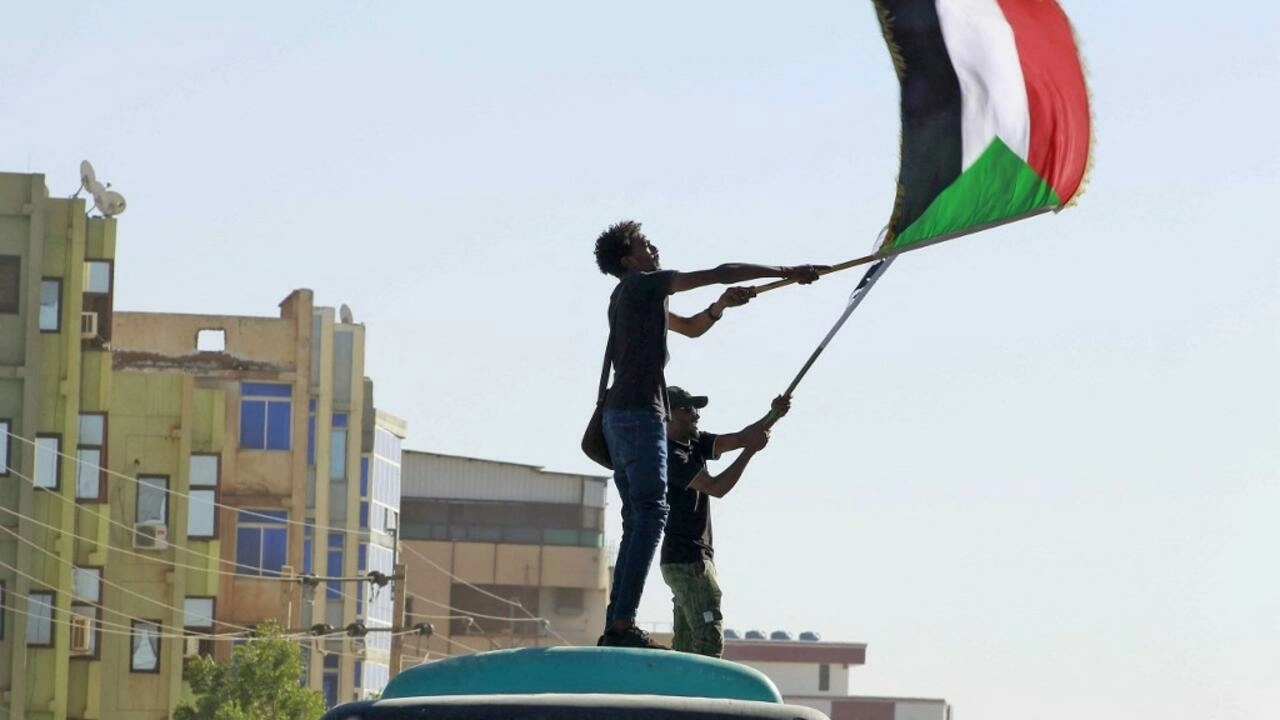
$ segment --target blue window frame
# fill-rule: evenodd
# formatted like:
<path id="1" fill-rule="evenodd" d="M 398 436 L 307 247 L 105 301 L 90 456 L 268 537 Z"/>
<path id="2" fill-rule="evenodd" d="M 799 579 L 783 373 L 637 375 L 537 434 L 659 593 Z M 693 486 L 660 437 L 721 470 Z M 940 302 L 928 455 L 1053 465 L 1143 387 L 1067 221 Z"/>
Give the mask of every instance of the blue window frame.
<path id="1" fill-rule="evenodd" d="M 236 572 L 241 575 L 278 577 L 287 559 L 287 510 L 250 510 L 246 509 L 237 511 L 236 554 Z"/>
<path id="2" fill-rule="evenodd" d="M 286 384 L 262 383 L 241 383 L 240 446 L 246 449 L 287 450 L 291 449 L 292 415 L 291 386 Z"/>

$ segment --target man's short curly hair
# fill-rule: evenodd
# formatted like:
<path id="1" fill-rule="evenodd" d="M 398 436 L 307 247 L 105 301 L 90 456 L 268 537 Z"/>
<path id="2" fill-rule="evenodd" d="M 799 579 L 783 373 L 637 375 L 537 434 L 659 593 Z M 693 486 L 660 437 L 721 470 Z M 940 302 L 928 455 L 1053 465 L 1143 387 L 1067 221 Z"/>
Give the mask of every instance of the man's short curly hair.
<path id="1" fill-rule="evenodd" d="M 631 254 L 631 246 L 633 239 L 638 237 L 643 238 L 640 222 L 625 220 L 613 224 L 597 238 L 594 251 L 597 264 L 602 273 L 621 278 L 626 272 L 622 264 L 622 259 Z"/>

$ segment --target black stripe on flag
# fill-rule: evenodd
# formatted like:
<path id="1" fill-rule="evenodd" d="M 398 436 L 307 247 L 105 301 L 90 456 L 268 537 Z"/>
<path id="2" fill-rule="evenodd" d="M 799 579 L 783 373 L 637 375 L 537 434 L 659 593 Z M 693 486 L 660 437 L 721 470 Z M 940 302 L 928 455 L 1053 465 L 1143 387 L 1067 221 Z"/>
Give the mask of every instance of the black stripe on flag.
<path id="1" fill-rule="evenodd" d="M 890 235 L 896 236 L 922 215 L 939 193 L 959 177 L 962 161 L 962 111 L 960 86 L 946 47 L 936 8 L 935 0 L 873 0 L 878 7 L 883 32 L 896 56 L 901 88 L 902 143 L 898 194 L 890 224 Z"/>

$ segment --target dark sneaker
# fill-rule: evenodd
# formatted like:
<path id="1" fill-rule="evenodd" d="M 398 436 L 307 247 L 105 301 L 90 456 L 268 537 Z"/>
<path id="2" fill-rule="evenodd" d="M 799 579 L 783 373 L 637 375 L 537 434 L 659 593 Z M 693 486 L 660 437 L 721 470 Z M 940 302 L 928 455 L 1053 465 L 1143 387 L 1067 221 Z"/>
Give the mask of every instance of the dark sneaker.
<path id="1" fill-rule="evenodd" d="M 668 650 L 671 649 L 653 641 L 647 632 L 635 626 L 631 625 L 621 630 L 610 628 L 601 638 L 601 645 L 611 647 L 623 647 Z"/>
<path id="2" fill-rule="evenodd" d="M 598 639 L 596 645 L 599 647 L 606 646 L 606 635 L 602 634 Z"/>

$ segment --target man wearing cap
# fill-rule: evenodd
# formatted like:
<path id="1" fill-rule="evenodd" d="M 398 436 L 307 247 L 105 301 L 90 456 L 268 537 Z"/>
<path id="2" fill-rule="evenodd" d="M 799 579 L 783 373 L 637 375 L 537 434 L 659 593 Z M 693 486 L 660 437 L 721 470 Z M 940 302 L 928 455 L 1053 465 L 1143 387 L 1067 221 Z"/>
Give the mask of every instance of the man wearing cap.
<path id="1" fill-rule="evenodd" d="M 767 445 L 771 424 L 789 411 L 790 397 L 780 396 L 773 400 L 770 413 L 736 433 L 718 435 L 698 430 L 699 410 L 707 405 L 708 397 L 692 395 L 680 387 L 670 385 L 667 395 L 671 413 L 667 426 L 668 458 L 668 502 L 670 509 L 661 551 L 660 564 L 663 577 L 673 594 L 673 649 L 715 657 L 722 656 L 724 640 L 721 610 L 721 591 L 717 583 L 713 557 L 710 497 L 722 498 L 735 487 L 753 456 Z M 710 475 L 705 463 L 737 448 L 743 451 L 720 475 Z"/>

